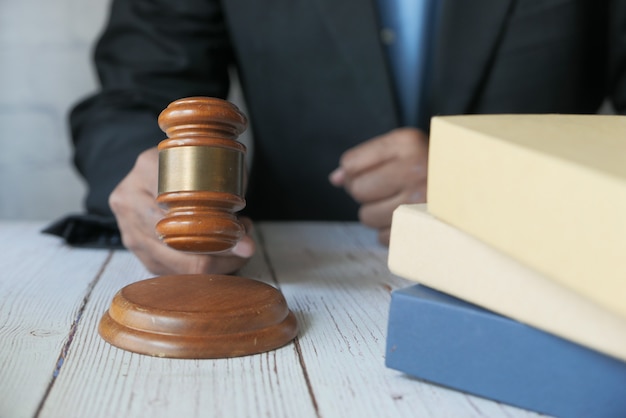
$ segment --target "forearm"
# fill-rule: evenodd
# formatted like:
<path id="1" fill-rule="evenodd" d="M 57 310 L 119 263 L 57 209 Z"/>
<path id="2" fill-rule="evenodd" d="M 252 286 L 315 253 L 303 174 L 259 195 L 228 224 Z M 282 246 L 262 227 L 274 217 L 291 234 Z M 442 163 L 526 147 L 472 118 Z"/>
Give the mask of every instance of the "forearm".
<path id="1" fill-rule="evenodd" d="M 609 65 L 608 84 L 609 94 L 613 105 L 617 112 L 622 114 L 626 114 L 626 5 L 623 1 L 617 0 L 609 2 L 610 6 L 607 11 L 607 17 L 609 20 Z"/>
<path id="2" fill-rule="evenodd" d="M 182 97 L 198 95 L 225 97 L 228 91 L 228 68 L 232 61 L 229 39 L 223 23 L 219 3 L 215 1 L 198 2 L 189 0 L 169 1 L 120 0 L 113 2 L 110 19 L 95 49 L 95 62 L 102 90 L 74 108 L 69 118 L 75 149 L 74 159 L 77 168 L 87 181 L 89 192 L 86 203 L 89 212 L 107 215 L 112 215 L 108 205 L 108 196 L 114 188 L 131 169 L 138 155 L 144 150 L 154 146 L 165 137 L 157 125 L 158 114 L 172 101 Z"/>
<path id="3" fill-rule="evenodd" d="M 100 95 L 83 102 L 72 111 L 70 119 L 74 146 L 74 162 L 79 172 L 88 184 L 88 193 L 85 203 L 88 212 L 112 217 L 107 198 L 115 187 L 132 168 L 138 155 L 144 150 L 156 145 L 164 136 L 157 124 L 158 112 L 138 103 L 121 106 L 110 103 L 104 95 Z"/>

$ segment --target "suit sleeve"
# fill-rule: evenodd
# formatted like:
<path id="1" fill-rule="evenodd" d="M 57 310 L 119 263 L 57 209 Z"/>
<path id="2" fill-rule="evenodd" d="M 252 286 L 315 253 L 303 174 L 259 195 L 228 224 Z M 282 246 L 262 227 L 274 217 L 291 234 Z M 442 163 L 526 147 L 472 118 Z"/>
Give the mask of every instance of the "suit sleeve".
<path id="1" fill-rule="evenodd" d="M 70 124 L 74 146 L 74 163 L 88 184 L 88 193 L 85 204 L 88 212 L 95 215 L 112 216 L 108 203 L 108 196 L 114 188 L 131 169 L 139 153 L 158 144 L 165 136 L 157 124 L 158 114 L 172 101 L 182 97 L 201 95 L 225 98 L 228 91 L 228 69 L 233 60 L 227 30 L 218 1 L 206 0 L 114 0 L 106 27 L 95 48 L 95 64 L 101 87 L 97 93 L 79 103 L 70 113 Z"/>
<path id="2" fill-rule="evenodd" d="M 608 57 L 609 65 L 608 87 L 611 100 L 616 111 L 621 114 L 626 114 L 626 2 L 622 0 L 611 0 L 608 12 L 609 26 L 608 47 L 609 53 Z"/>

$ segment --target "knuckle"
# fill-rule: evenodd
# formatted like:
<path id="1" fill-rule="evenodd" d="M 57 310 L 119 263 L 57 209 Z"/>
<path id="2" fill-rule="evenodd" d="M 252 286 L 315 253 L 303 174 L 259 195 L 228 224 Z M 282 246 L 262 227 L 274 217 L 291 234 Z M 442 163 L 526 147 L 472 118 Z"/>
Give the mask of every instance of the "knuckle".
<path id="1" fill-rule="evenodd" d="M 401 202 L 404 203 L 424 203 L 426 200 L 426 190 L 421 188 L 413 188 L 403 192 Z"/>
<path id="2" fill-rule="evenodd" d="M 146 150 L 145 150 L 139 154 L 137 158 L 133 167 L 133 171 L 139 171 L 148 170 L 152 168 L 157 164 L 158 160 L 158 152 L 156 148 L 151 148 Z"/>
<path id="3" fill-rule="evenodd" d="M 133 167 L 133 169 L 140 169 L 144 167 L 148 164 L 149 160 L 149 155 L 148 151 L 143 151 L 143 152 L 139 154 L 137 158 Z"/>
<path id="4" fill-rule="evenodd" d="M 124 247 L 133 252 L 135 252 L 139 248 L 139 244 L 138 240 L 134 238 L 133 234 L 128 234 L 121 231 L 121 240 Z"/>
<path id="5" fill-rule="evenodd" d="M 426 145 L 425 136 L 419 131 L 413 128 L 400 128 L 394 131 L 394 135 L 390 136 L 389 140 L 393 142 L 404 151 L 405 155 L 411 155 L 422 154 Z"/>
<path id="6" fill-rule="evenodd" d="M 118 213 L 122 211 L 124 206 L 124 202 L 125 200 L 122 196 L 122 192 L 118 186 L 109 196 L 108 201 L 109 206 L 114 213 Z"/>
<path id="7" fill-rule="evenodd" d="M 358 211 L 358 218 L 361 223 L 366 226 L 370 227 L 374 227 L 374 223 L 372 221 L 371 211 L 367 205 L 361 205 Z"/>
<path id="8" fill-rule="evenodd" d="M 163 275 L 175 273 L 161 264 L 151 259 L 147 259 L 149 260 L 141 260 L 144 265 L 149 272 L 156 275 Z"/>
<path id="9" fill-rule="evenodd" d="M 344 152 L 341 156 L 339 162 L 339 166 L 349 171 L 351 170 L 354 163 L 354 159 L 355 159 L 353 150 L 351 150 Z"/>
<path id="10" fill-rule="evenodd" d="M 389 246 L 390 238 L 390 230 L 388 229 L 378 230 L 378 239 L 379 243 L 385 246 Z"/>
<path id="11" fill-rule="evenodd" d="M 208 274 L 215 273 L 214 269 L 215 267 L 215 263 L 213 257 L 209 256 L 198 256 L 193 258 L 193 262 L 190 264 L 188 273 L 193 274 Z"/>
<path id="12" fill-rule="evenodd" d="M 346 188 L 348 192 L 353 199 L 359 203 L 363 203 L 366 200 L 367 196 L 365 189 L 358 183 L 360 182 L 351 182 Z"/>

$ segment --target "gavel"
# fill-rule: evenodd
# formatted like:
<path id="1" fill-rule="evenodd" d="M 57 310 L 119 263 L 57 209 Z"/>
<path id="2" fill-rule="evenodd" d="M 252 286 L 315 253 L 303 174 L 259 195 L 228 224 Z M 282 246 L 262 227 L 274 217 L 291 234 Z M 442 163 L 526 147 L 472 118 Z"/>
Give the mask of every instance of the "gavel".
<path id="1" fill-rule="evenodd" d="M 186 274 L 157 277 L 133 283 L 121 289 L 114 297 L 109 308 L 100 321 L 99 332 L 103 339 L 116 347 L 146 355 L 176 358 L 220 358 L 256 354 L 284 346 L 296 337 L 298 328 L 295 316 L 289 309 L 281 292 L 273 286 L 252 279 L 228 275 Z M 219 254 L 232 248 L 247 232 L 235 214 L 245 207 L 244 191 L 246 147 L 236 140 L 247 127 L 247 118 L 235 105 L 224 100 L 206 97 L 191 97 L 174 101 L 160 113 L 158 124 L 168 137 L 159 143 L 158 203 L 166 210 L 165 216 L 155 225 L 156 233 L 164 244 L 180 251 L 202 254 Z"/>
<path id="2" fill-rule="evenodd" d="M 158 203 L 169 211 L 155 227 L 164 244 L 181 251 L 200 253 L 217 253 L 231 249 L 246 232 L 234 213 L 244 208 L 245 202 L 243 197 L 246 147 L 235 139 L 246 129 L 247 118 L 231 103 L 218 99 L 197 97 L 178 100 L 170 104 L 159 116 L 159 125 L 169 138 L 164 140 L 158 145 L 159 154 Z"/>

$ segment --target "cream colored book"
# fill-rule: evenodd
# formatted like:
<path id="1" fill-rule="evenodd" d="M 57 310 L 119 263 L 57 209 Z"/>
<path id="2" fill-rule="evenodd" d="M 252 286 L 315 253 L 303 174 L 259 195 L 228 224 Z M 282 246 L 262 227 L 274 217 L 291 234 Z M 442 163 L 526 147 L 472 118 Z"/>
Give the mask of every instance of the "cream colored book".
<path id="1" fill-rule="evenodd" d="M 390 270 L 395 274 L 454 296 L 539 329 L 622 360 L 626 362 L 626 320 L 596 304 L 568 288 L 562 286 L 467 234 L 437 219 L 427 211 L 427 205 L 403 205 L 394 211 L 388 262 Z"/>
<path id="2" fill-rule="evenodd" d="M 429 211 L 440 219 L 463 230 L 552 279 L 626 318 L 626 117 L 605 115 L 474 115 L 433 118 L 431 128 L 428 183 Z"/>

